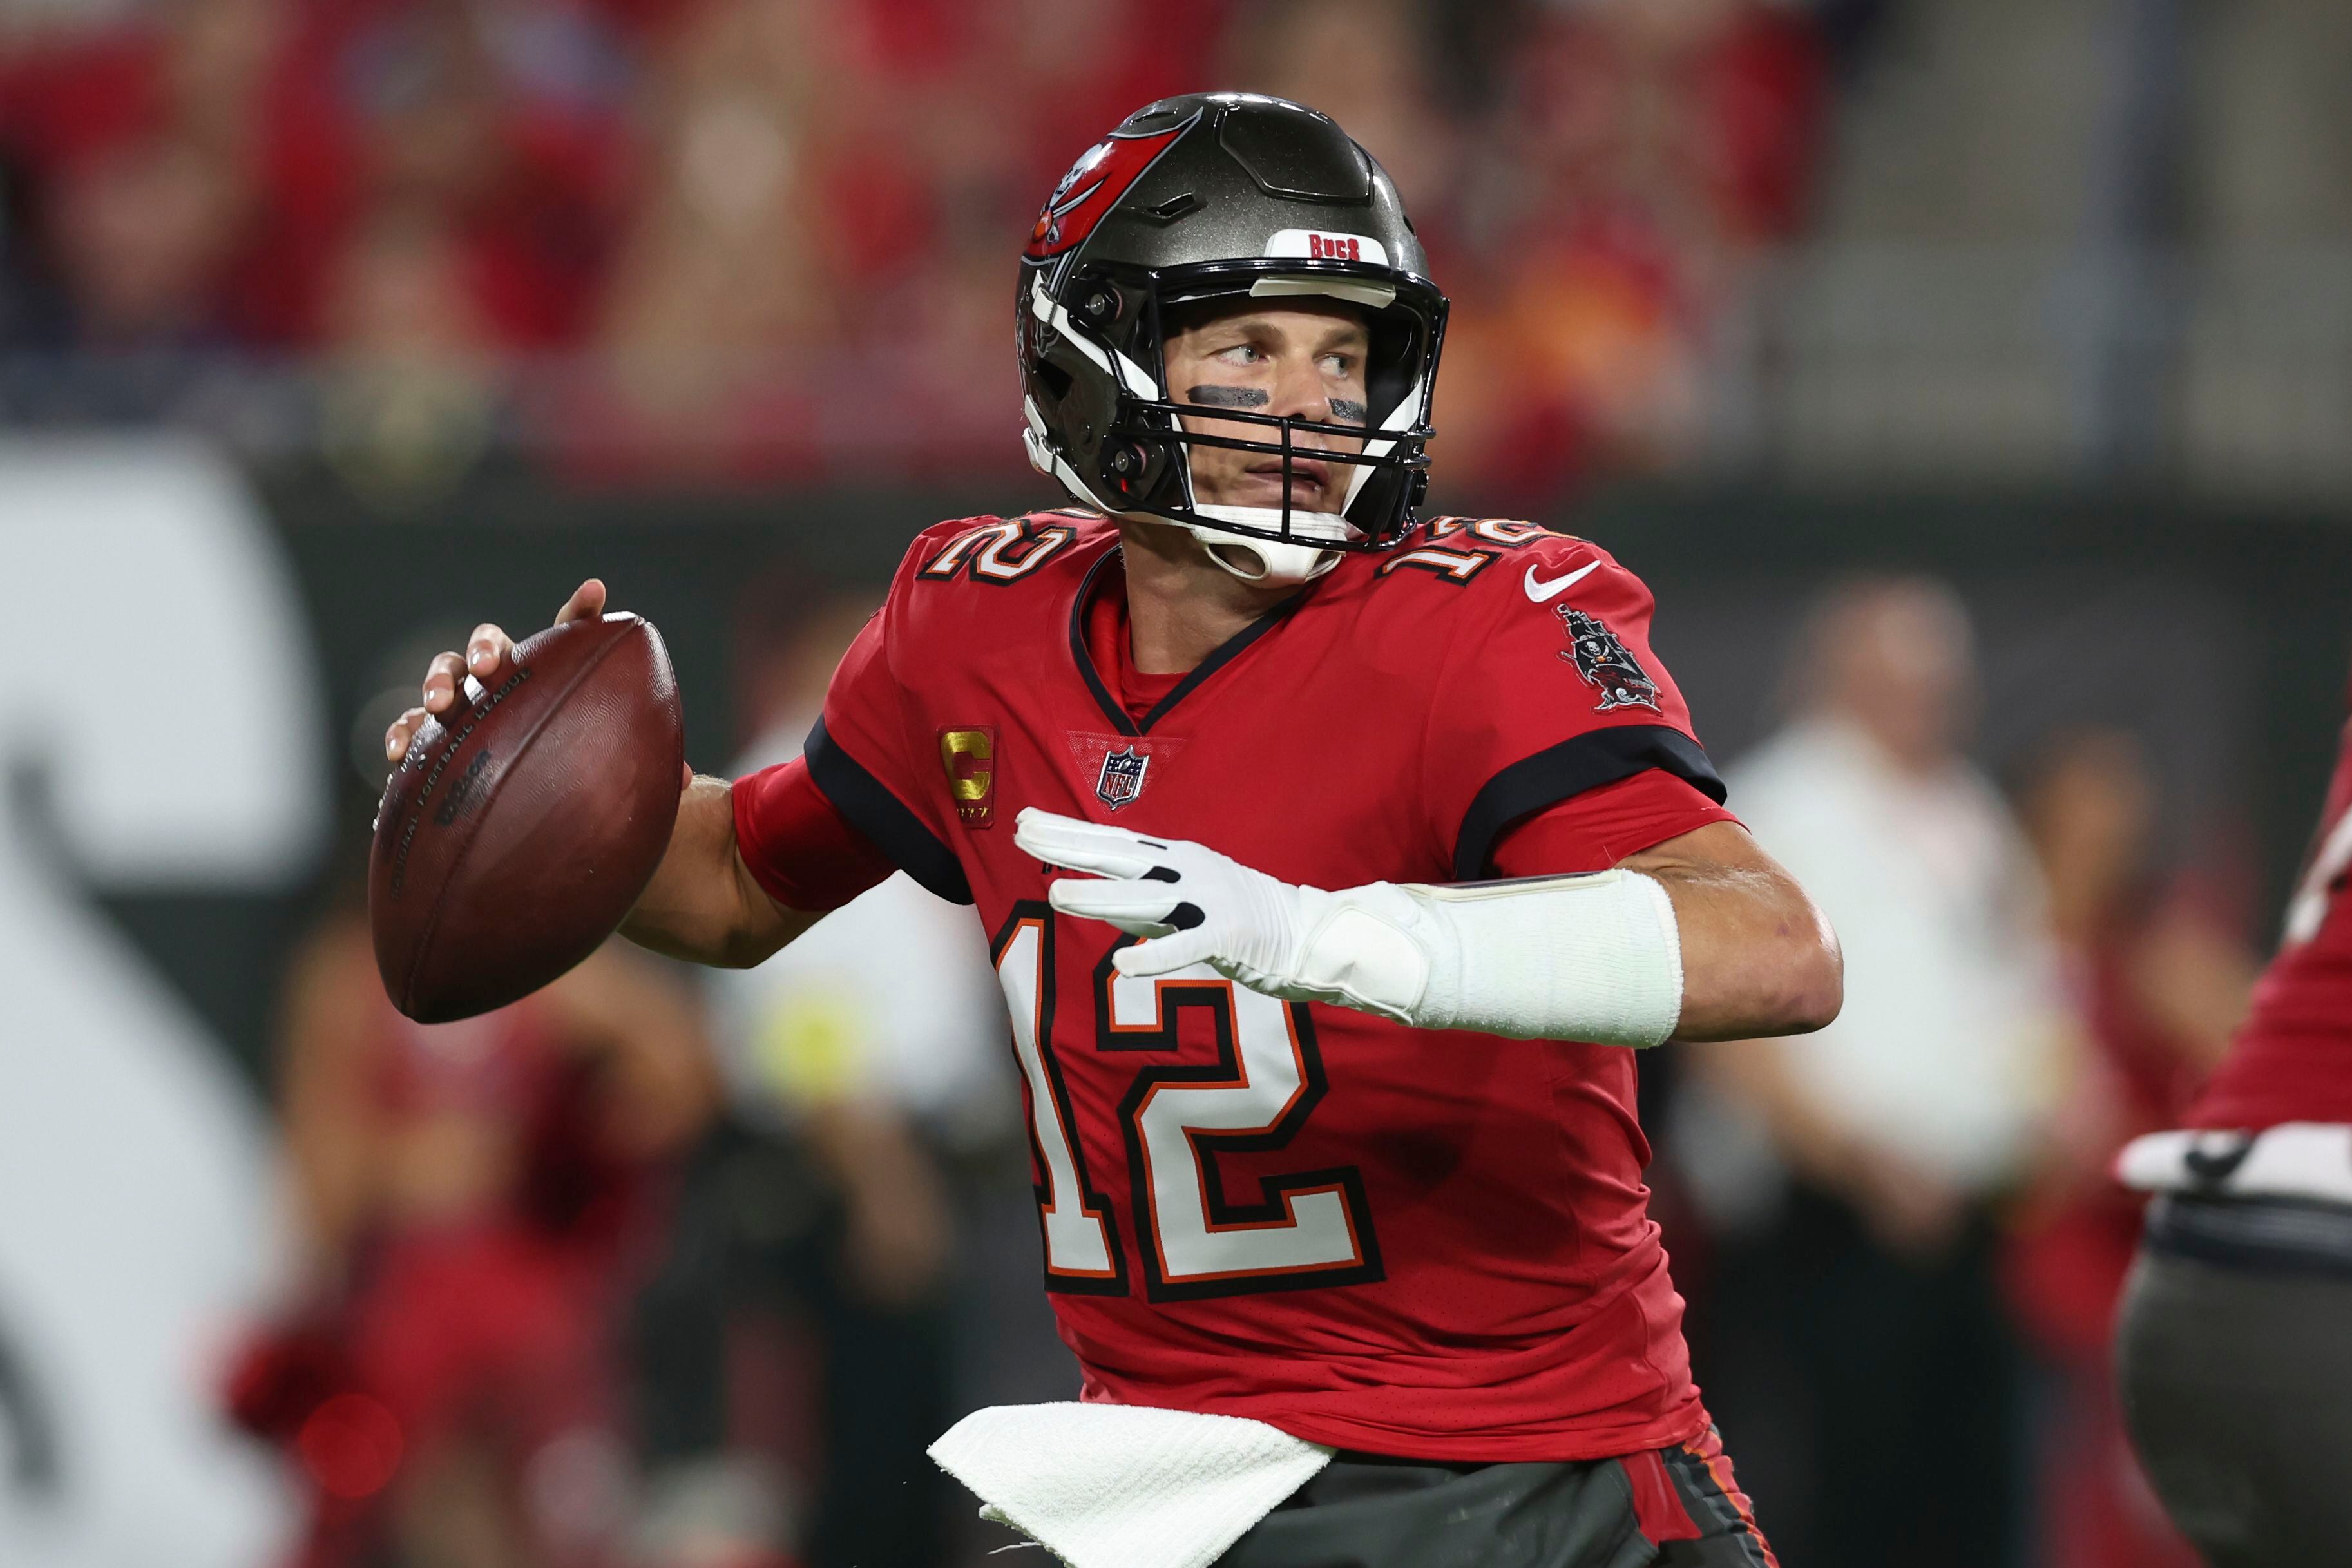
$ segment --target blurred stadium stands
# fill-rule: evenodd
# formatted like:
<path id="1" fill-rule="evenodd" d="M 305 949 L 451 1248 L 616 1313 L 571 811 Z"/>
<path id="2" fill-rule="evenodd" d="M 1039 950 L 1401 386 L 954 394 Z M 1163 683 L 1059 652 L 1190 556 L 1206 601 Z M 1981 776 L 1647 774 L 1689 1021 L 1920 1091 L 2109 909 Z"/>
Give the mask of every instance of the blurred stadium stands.
<path id="1" fill-rule="evenodd" d="M 1134 103 L 1210 79 L 1324 103 L 1401 175 L 1456 306 L 1445 468 L 1535 497 L 1586 478 L 1699 471 L 1747 479 L 2181 483 L 2205 494 L 2333 498 L 2352 488 L 2352 251 L 2346 248 L 2346 127 L 2323 85 L 2352 48 L 2340 14 L 2288 0 L 2205 13 L 2159 0 L 1972 10 L 1883 0 L 1464 5 L 1309 1 L 1269 6 L 1045 0 L 971 8 L 923 0 L 587 0 L 468 5 L 360 0 L 189 0 L 154 6 L 14 7 L 0 28 L 0 417 L 21 426 L 170 420 L 268 460 L 331 453 L 381 485 L 431 484 L 500 451 L 575 476 L 649 482 L 967 474 L 1007 469 L 1004 247 L 1067 159 Z"/>

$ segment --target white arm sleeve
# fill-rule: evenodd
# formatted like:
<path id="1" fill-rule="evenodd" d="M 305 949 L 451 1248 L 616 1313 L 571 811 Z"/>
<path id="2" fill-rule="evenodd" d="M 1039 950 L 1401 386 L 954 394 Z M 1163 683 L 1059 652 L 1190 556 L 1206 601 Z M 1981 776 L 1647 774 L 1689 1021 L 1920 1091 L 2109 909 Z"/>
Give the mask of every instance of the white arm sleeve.
<path id="1" fill-rule="evenodd" d="M 1341 1003 L 1422 1027 L 1475 1030 L 1509 1037 L 1578 1040 L 1643 1047 L 1664 1042 L 1680 1020 L 1684 986 L 1679 929 L 1670 898 L 1660 882 L 1639 872 L 1618 869 L 1593 874 L 1454 887 L 1376 883 L 1325 895 L 1306 889 L 1307 929 L 1297 969 L 1300 995 Z"/>

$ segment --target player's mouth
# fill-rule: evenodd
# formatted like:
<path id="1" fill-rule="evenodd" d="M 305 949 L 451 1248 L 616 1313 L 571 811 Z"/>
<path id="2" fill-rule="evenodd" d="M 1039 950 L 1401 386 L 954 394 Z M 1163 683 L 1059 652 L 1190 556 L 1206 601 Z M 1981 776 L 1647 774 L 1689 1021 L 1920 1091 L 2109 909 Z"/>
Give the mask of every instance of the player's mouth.
<path id="1" fill-rule="evenodd" d="M 1331 510 L 1332 486 L 1331 465 L 1321 460 L 1295 457 L 1290 461 L 1289 505 L 1296 510 Z M 1251 462 L 1244 470 L 1249 481 L 1249 503 L 1279 508 L 1283 500 L 1283 460 L 1276 457 Z"/>

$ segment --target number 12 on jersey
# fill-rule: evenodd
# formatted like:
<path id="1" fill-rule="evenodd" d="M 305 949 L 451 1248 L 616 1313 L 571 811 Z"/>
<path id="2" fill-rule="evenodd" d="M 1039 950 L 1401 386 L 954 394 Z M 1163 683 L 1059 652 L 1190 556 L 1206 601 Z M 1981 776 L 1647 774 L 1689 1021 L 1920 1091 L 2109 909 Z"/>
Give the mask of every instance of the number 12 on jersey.
<path id="1" fill-rule="evenodd" d="M 1352 1166 L 1262 1175 L 1255 1202 L 1231 1202 L 1218 1164 L 1220 1154 L 1277 1153 L 1295 1139 L 1326 1092 L 1324 1074 L 1307 1007 L 1265 997 L 1200 966 L 1154 980 L 1119 977 L 1105 958 L 1092 984 L 1096 1051 L 1165 1058 L 1136 1073 L 1118 1109 L 1130 1200 L 1149 1300 L 1175 1300 L 1355 1283 L 1383 1278 L 1360 1175 Z M 1055 1059 L 1055 914 L 1041 902 L 1018 904 L 993 943 L 994 963 L 1008 1001 L 1015 1051 L 1026 1083 L 1049 1290 L 1126 1295 L 1129 1283 L 1111 1202 L 1091 1183 L 1061 1064 Z M 1216 1060 L 1182 1062 L 1179 1026 L 1187 1010 L 1196 1011 L 1216 1050 Z"/>

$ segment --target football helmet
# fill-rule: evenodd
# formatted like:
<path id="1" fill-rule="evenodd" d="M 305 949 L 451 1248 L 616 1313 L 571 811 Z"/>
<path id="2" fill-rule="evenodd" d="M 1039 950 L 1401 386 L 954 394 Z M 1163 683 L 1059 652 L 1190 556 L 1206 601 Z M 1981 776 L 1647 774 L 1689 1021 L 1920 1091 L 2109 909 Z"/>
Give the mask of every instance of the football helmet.
<path id="1" fill-rule="evenodd" d="M 1223 568 L 1254 582 L 1305 582 L 1337 563 L 1339 551 L 1386 549 L 1409 529 L 1426 488 L 1432 396 L 1447 311 L 1392 180 L 1332 119 L 1299 104 L 1261 95 L 1221 91 L 1161 100 L 1136 112 L 1075 163 L 1047 200 L 1023 255 L 1016 304 L 1028 457 L 1081 503 L 1107 513 L 1189 528 Z M 1165 374 L 1163 322 L 1171 310 L 1205 300 L 1290 296 L 1334 298 L 1361 307 L 1370 331 L 1366 425 L 1324 423 L 1218 407 L 1215 420 L 1257 427 L 1248 438 L 1187 431 Z M 1282 505 L 1245 508 L 1203 503 L 1192 489 L 1191 447 L 1227 447 L 1282 457 Z M 1362 438 L 1361 454 L 1296 447 L 1302 455 L 1351 470 L 1336 513 L 1293 509 L 1290 465 L 1297 435 Z"/>

